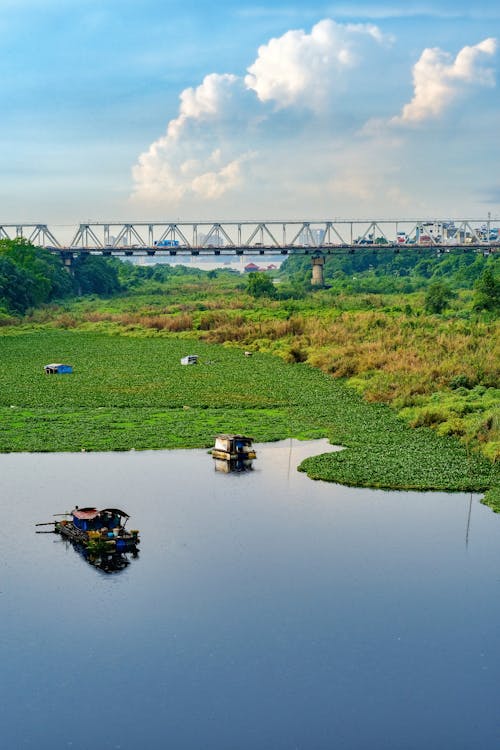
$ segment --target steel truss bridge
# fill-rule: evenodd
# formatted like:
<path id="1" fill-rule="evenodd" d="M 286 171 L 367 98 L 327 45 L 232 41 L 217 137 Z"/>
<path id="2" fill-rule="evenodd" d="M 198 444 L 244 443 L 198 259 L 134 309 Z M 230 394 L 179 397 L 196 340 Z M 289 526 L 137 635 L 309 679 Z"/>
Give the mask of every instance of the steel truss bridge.
<path id="1" fill-rule="evenodd" d="M 242 255 L 266 255 L 277 254 L 326 255 L 335 253 L 342 249 L 353 251 L 371 246 L 391 247 L 396 250 L 404 246 L 432 247 L 441 252 L 456 248 L 494 252 L 500 245 L 498 226 L 500 220 L 492 220 L 489 215 L 487 219 L 362 220 L 300 221 L 260 221 L 94 222 L 82 223 L 74 227 L 50 227 L 46 224 L 36 223 L 0 224 L 0 239 L 24 238 L 33 244 L 45 248 L 67 260 L 88 253 L 111 256 Z"/>

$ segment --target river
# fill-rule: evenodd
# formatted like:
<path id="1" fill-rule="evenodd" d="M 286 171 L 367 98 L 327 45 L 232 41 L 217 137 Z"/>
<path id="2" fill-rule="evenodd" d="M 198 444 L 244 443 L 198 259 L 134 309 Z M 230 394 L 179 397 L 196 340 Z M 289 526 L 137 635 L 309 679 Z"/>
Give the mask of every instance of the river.
<path id="1" fill-rule="evenodd" d="M 479 495 L 372 491 L 312 481 L 295 469 L 303 458 L 329 449 L 325 441 L 259 444 L 253 472 L 220 474 L 205 450 L 91 454 L 0 454 L 0 489 L 2 500 L 0 564 L 1 663 L 0 718 L 2 748 L 32 750 L 127 750 L 169 748 L 176 750 L 401 750 L 496 750 L 500 744 L 499 692 L 500 662 L 500 519 L 479 503 Z M 75 506 L 123 507 L 131 516 L 129 525 L 141 531 L 140 553 L 124 570 L 108 574 L 94 567 L 56 534 L 35 534 L 35 525 Z"/>

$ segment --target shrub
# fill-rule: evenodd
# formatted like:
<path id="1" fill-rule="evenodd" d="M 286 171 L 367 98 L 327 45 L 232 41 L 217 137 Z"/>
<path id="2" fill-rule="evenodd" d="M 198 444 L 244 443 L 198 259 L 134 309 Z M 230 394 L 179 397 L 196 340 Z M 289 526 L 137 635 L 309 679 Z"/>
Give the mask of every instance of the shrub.
<path id="1" fill-rule="evenodd" d="M 431 284 L 428 289 L 425 298 L 425 308 L 429 313 L 440 314 L 448 307 L 449 302 L 453 296 L 452 291 L 443 283 L 438 281 Z"/>

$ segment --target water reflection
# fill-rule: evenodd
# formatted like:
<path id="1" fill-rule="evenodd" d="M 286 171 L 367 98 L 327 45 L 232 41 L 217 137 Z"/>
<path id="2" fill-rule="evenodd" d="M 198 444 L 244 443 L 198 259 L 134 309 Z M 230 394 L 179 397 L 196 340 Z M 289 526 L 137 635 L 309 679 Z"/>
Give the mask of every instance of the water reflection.
<path id="1" fill-rule="evenodd" d="M 102 572 L 108 574 L 121 572 L 127 568 L 130 564 L 132 559 L 138 559 L 139 553 L 137 548 L 130 549 L 128 552 L 118 552 L 108 553 L 104 551 L 98 551 L 90 550 L 83 545 L 63 538 L 61 541 L 68 550 L 71 546 L 90 565 Z"/>
<path id="2" fill-rule="evenodd" d="M 216 458 L 214 461 L 214 465 L 215 471 L 223 473 L 241 472 L 252 471 L 253 469 L 253 460 L 249 459 L 235 459 L 225 460 Z"/>

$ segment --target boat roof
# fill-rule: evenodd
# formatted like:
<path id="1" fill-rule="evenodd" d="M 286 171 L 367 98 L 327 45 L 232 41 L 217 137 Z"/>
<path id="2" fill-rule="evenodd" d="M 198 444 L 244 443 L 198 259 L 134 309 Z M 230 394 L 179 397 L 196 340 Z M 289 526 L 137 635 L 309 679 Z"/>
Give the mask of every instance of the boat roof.
<path id="1" fill-rule="evenodd" d="M 81 520 L 91 520 L 95 518 L 101 514 L 105 512 L 109 513 L 113 515 L 118 515 L 122 517 L 129 518 L 129 515 L 125 512 L 119 509 L 113 508 L 107 508 L 99 510 L 94 507 L 88 507 L 84 508 L 79 508 L 72 511 L 72 515 L 77 518 Z"/>
<path id="2" fill-rule="evenodd" d="M 91 520 L 95 518 L 99 513 L 98 509 L 91 507 L 87 507 L 85 508 L 79 508 L 72 511 L 72 515 L 77 518 L 81 520 Z"/>
<path id="3" fill-rule="evenodd" d="M 220 434 L 216 436 L 216 439 L 230 439 L 228 440 L 239 439 L 253 441 L 253 438 L 239 434 Z"/>

